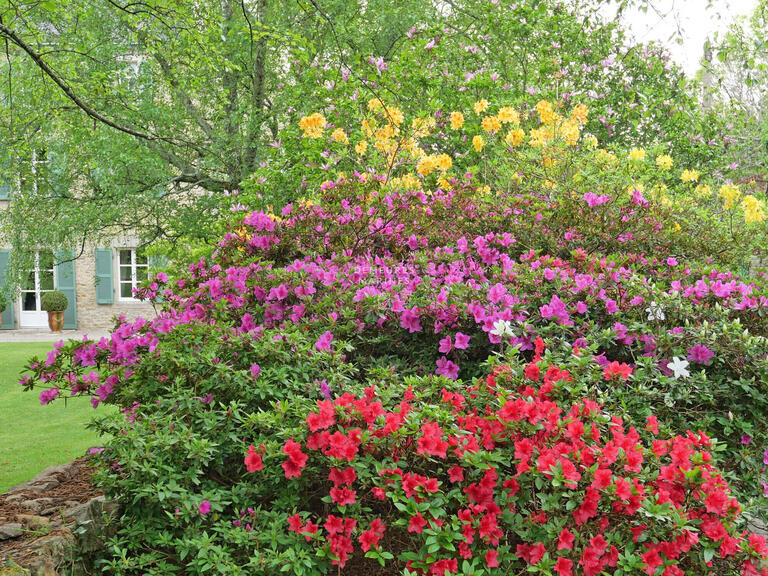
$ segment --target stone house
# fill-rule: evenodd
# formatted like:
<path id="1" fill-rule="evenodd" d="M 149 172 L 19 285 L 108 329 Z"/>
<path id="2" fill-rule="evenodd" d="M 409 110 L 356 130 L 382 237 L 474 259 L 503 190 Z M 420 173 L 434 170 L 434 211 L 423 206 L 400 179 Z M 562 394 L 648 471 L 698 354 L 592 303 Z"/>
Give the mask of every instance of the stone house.
<path id="1" fill-rule="evenodd" d="M 2 330 L 47 328 L 47 313 L 41 310 L 41 295 L 48 291 L 58 290 L 67 295 L 69 304 L 64 316 L 64 330 L 103 331 L 111 328 L 113 316 L 123 315 L 130 319 L 141 316 L 150 318 L 156 315 L 152 305 L 135 299 L 132 292 L 146 277 L 154 263 L 142 253 L 137 237 L 120 236 L 101 246 L 88 246 L 76 259 L 73 250 L 54 250 L 39 246 L 34 253 L 34 268 L 24 272 L 21 284 L 2 314 Z M 0 178 L 0 210 L 4 210 L 13 199 L 13 186 L 10 180 Z M 0 288 L 8 275 L 11 248 L 0 244 Z"/>

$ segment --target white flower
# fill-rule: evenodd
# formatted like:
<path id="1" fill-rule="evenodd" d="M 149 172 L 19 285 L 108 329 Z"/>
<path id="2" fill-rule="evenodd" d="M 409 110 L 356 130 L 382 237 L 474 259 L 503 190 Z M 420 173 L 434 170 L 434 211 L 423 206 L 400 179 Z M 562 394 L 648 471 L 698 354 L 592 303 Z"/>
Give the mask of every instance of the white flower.
<path id="1" fill-rule="evenodd" d="M 671 359 L 673 360 L 667 364 L 667 368 L 673 371 L 674 378 L 686 378 L 690 376 L 690 372 L 686 368 L 690 365 L 688 361 L 675 356 Z"/>
<path id="2" fill-rule="evenodd" d="M 665 315 L 662 307 L 659 303 L 655 302 L 651 302 L 649 307 L 645 309 L 648 314 L 648 320 L 651 321 L 657 320 L 661 321 L 665 320 Z"/>
<path id="3" fill-rule="evenodd" d="M 512 330 L 512 326 L 510 322 L 505 320 L 500 319 L 493 323 L 493 330 L 490 331 L 490 334 L 502 338 L 505 336 L 511 337 L 515 334 Z"/>

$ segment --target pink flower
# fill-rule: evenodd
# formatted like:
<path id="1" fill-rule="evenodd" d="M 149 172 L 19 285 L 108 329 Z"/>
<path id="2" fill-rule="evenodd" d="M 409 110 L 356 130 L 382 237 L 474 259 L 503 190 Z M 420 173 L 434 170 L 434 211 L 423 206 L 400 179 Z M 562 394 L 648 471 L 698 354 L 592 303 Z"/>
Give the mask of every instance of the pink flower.
<path id="1" fill-rule="evenodd" d="M 250 368 L 250 372 L 253 378 L 256 379 L 259 375 L 261 370 L 259 364 L 253 363 Z"/>
<path id="2" fill-rule="evenodd" d="M 211 509 L 211 506 L 209 502 L 204 500 L 199 506 L 199 512 L 201 515 L 205 515 L 209 513 Z"/>
<path id="3" fill-rule="evenodd" d="M 704 365 L 709 365 L 715 353 L 709 349 L 705 345 L 697 344 L 688 350 L 688 354 L 687 358 L 689 361 Z"/>
<path id="4" fill-rule="evenodd" d="M 454 380 L 458 379 L 458 375 L 459 369 L 458 365 L 450 361 L 444 356 L 436 361 L 437 367 L 435 374 L 444 376 L 450 379 Z"/>
<path id="5" fill-rule="evenodd" d="M 453 344 L 450 336 L 447 336 L 439 341 L 439 352 L 443 354 L 449 353 L 453 348 Z"/>
<path id="6" fill-rule="evenodd" d="M 419 318 L 416 307 L 404 310 L 401 315 L 400 325 L 411 333 L 418 332 L 422 330 L 422 326 L 420 325 Z"/>
<path id="7" fill-rule="evenodd" d="M 40 397 L 40 401 L 41 405 L 46 405 L 54 400 L 59 394 L 59 387 L 55 387 L 41 392 Z"/>
<path id="8" fill-rule="evenodd" d="M 458 349 L 465 349 L 469 346 L 470 336 L 464 334 L 458 331 L 455 336 L 455 342 L 454 347 Z"/>
<path id="9" fill-rule="evenodd" d="M 315 346 L 316 350 L 321 351 L 331 351 L 331 343 L 334 338 L 333 334 L 329 331 L 327 331 L 316 341 Z"/>

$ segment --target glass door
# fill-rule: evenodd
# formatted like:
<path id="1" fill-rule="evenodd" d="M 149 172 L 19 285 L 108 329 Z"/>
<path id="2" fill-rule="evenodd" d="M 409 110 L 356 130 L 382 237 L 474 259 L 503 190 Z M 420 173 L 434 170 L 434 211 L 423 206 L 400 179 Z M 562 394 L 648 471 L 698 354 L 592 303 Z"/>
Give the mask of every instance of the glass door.
<path id="1" fill-rule="evenodd" d="M 55 289 L 54 258 L 52 251 L 36 251 L 34 258 L 34 269 L 27 272 L 23 281 L 20 294 L 20 306 L 21 312 L 19 322 L 20 327 L 25 328 L 47 327 L 47 313 L 41 309 L 41 295 Z"/>

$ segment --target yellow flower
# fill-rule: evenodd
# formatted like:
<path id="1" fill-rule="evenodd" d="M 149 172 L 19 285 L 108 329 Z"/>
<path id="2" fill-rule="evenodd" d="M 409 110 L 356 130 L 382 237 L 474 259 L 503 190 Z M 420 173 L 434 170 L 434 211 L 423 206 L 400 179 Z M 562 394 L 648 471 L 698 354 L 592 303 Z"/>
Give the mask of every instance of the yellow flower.
<path id="1" fill-rule="evenodd" d="M 305 116 L 300 119 L 299 127 L 303 132 L 303 137 L 309 137 L 307 138 L 317 139 L 321 137 L 326 124 L 326 119 L 322 114 L 314 113 L 309 116 Z"/>
<path id="2" fill-rule="evenodd" d="M 612 153 L 607 151 L 604 149 L 599 149 L 597 156 L 597 160 L 602 163 L 609 164 L 615 164 L 618 160 L 616 156 Z"/>
<path id="3" fill-rule="evenodd" d="M 698 184 L 694 191 L 697 196 L 701 197 L 710 195 L 712 191 L 710 186 L 706 184 Z"/>
<path id="4" fill-rule="evenodd" d="M 464 116 L 460 111 L 451 112 L 450 119 L 450 128 L 453 130 L 459 130 L 463 126 L 464 122 Z"/>
<path id="5" fill-rule="evenodd" d="M 488 108 L 489 104 L 489 103 L 486 99 L 482 99 L 474 103 L 473 107 L 475 114 L 479 115 L 484 112 Z"/>
<path id="6" fill-rule="evenodd" d="M 586 145 L 588 149 L 596 149 L 598 145 L 598 140 L 595 136 L 590 134 L 584 137 L 583 140 Z"/>
<path id="7" fill-rule="evenodd" d="M 543 183 L 543 187 L 549 189 L 553 189 L 557 187 L 556 183 L 550 180 L 545 180 Z"/>
<path id="8" fill-rule="evenodd" d="M 497 116 L 485 116 L 482 121 L 482 127 L 484 131 L 489 132 L 498 132 L 501 128 L 501 122 Z"/>
<path id="9" fill-rule="evenodd" d="M 446 190 L 450 190 L 452 187 L 451 183 L 448 180 L 445 176 L 440 176 L 437 181 L 438 184 L 441 189 Z"/>
<path id="10" fill-rule="evenodd" d="M 539 115 L 541 122 L 545 124 L 550 124 L 554 122 L 556 118 L 552 105 L 549 101 L 541 100 L 536 104 L 535 108 Z"/>
<path id="11" fill-rule="evenodd" d="M 363 156 L 366 152 L 368 144 L 366 140 L 360 140 L 355 146 L 355 150 L 358 155 Z"/>
<path id="12" fill-rule="evenodd" d="M 571 120 L 572 120 L 583 126 L 586 122 L 588 114 L 588 108 L 585 104 L 580 104 L 575 106 L 571 113 Z"/>
<path id="13" fill-rule="evenodd" d="M 501 123 L 504 124 L 511 123 L 515 125 L 519 125 L 520 119 L 518 112 L 514 108 L 510 107 L 502 107 L 499 111 L 497 116 Z"/>
<path id="14" fill-rule="evenodd" d="M 506 143 L 514 147 L 518 146 L 524 141 L 525 133 L 521 128 L 517 128 L 512 130 L 506 135 L 505 140 Z"/>
<path id="15" fill-rule="evenodd" d="M 542 126 L 541 128 L 535 129 L 531 129 L 529 134 L 530 138 L 529 144 L 533 147 L 541 147 L 551 141 L 553 137 L 553 133 L 551 128 L 546 126 Z"/>
<path id="16" fill-rule="evenodd" d="M 680 178 L 684 182 L 695 182 L 699 180 L 700 174 L 698 171 L 691 169 L 686 169 L 682 171 Z"/>
<path id="17" fill-rule="evenodd" d="M 663 170 L 670 170 L 673 164 L 673 158 L 669 155 L 665 154 L 657 156 L 655 161 L 657 166 Z"/>
<path id="18" fill-rule="evenodd" d="M 575 146 L 578 140 L 580 133 L 580 131 L 578 123 L 572 120 L 566 120 L 559 126 L 560 134 L 568 146 Z"/>
<path id="19" fill-rule="evenodd" d="M 435 123 L 434 119 L 430 117 L 426 118 L 414 118 L 411 125 L 415 136 L 419 138 L 427 137 L 430 133 L 431 129 L 434 127 Z"/>
<path id="20" fill-rule="evenodd" d="M 389 121 L 393 122 L 397 127 L 403 122 L 404 118 L 404 114 L 399 108 L 395 107 L 386 107 L 386 115 Z"/>
<path id="21" fill-rule="evenodd" d="M 631 149 L 628 155 L 629 162 L 643 162 L 646 157 L 646 153 L 644 149 L 635 147 Z"/>
<path id="22" fill-rule="evenodd" d="M 423 177 L 425 177 L 432 173 L 438 164 L 436 157 L 432 155 L 424 155 L 419 161 L 417 165 L 417 172 Z"/>
<path id="23" fill-rule="evenodd" d="M 438 155 L 436 159 L 437 168 L 444 173 L 448 171 L 452 166 L 452 158 L 447 154 L 443 153 Z"/>
<path id="24" fill-rule="evenodd" d="M 338 128 L 333 131 L 332 136 L 335 142 L 348 143 L 348 138 L 346 134 L 342 128 Z"/>
<path id="25" fill-rule="evenodd" d="M 475 150 L 475 151 L 480 152 L 482 149 L 484 145 L 484 140 L 482 136 L 478 135 L 475 135 L 472 140 L 472 144 Z"/>
<path id="26" fill-rule="evenodd" d="M 367 106 L 370 111 L 375 111 L 382 108 L 382 103 L 380 99 L 376 97 L 372 98 L 368 101 Z"/>
<path id="27" fill-rule="evenodd" d="M 746 223 L 753 223 L 762 222 L 766 217 L 764 207 L 764 203 L 752 195 L 746 195 L 741 202 L 741 206 L 743 210 Z"/>
<path id="28" fill-rule="evenodd" d="M 741 194 L 739 188 L 731 183 L 722 185 L 718 192 L 718 197 L 724 200 L 724 208 L 727 210 L 733 208 Z"/>
<path id="29" fill-rule="evenodd" d="M 371 124 L 368 119 L 363 119 L 361 122 L 361 126 L 367 138 L 369 138 L 373 135 L 374 131 L 373 126 L 372 128 Z"/>

